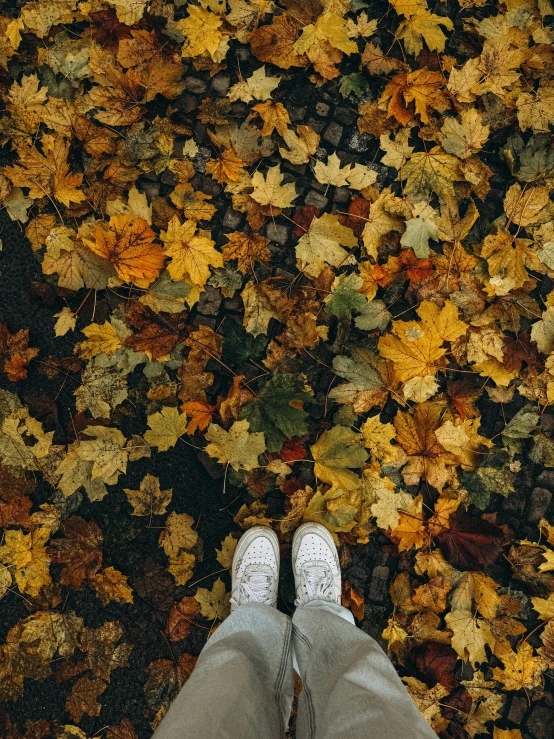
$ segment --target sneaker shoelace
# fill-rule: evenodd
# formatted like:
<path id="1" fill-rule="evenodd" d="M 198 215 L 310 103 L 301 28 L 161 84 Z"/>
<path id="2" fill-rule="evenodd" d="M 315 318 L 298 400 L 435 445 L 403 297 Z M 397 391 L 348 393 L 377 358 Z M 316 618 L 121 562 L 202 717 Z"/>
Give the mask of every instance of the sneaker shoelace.
<path id="1" fill-rule="evenodd" d="M 269 605 L 273 605 L 273 599 L 270 588 L 272 578 L 270 574 L 262 572 L 252 572 L 249 576 L 247 581 L 241 582 L 240 589 L 241 602 L 256 602 L 265 603 Z M 230 601 L 235 605 L 239 605 L 233 597 Z"/>
<path id="2" fill-rule="evenodd" d="M 333 577 L 328 567 L 321 565 L 313 565 L 304 568 L 304 585 L 306 593 L 304 594 L 301 587 L 299 597 L 296 598 L 295 605 L 299 606 L 313 599 L 334 600 L 333 595 Z"/>

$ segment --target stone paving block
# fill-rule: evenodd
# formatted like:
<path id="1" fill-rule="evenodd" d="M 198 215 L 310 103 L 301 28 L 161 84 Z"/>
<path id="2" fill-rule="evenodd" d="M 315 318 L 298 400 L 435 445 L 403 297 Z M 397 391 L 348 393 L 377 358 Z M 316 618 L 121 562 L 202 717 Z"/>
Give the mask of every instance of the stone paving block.
<path id="1" fill-rule="evenodd" d="M 337 148 L 343 135 L 343 126 L 333 121 L 326 129 L 322 137 L 325 142 Z"/>
<path id="2" fill-rule="evenodd" d="M 306 196 L 304 201 L 306 205 L 311 205 L 318 208 L 323 209 L 327 206 L 328 198 L 323 195 L 315 190 L 311 190 Z"/>
<path id="3" fill-rule="evenodd" d="M 546 707 L 538 705 L 534 708 L 527 722 L 527 728 L 536 739 L 551 739 L 554 735 L 554 712 Z"/>
<path id="4" fill-rule="evenodd" d="M 544 517 L 550 505 L 552 498 L 552 493 L 551 491 L 541 487 L 537 487 L 532 490 L 529 502 L 527 518 L 530 523 L 538 523 L 540 519 Z"/>

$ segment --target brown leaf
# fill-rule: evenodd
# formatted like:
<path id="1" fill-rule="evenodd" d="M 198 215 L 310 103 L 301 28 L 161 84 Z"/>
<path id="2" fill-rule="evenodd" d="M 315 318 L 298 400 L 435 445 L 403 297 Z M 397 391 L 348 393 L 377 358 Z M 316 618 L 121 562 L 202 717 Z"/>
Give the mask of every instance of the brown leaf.
<path id="1" fill-rule="evenodd" d="M 276 17 L 270 25 L 261 26 L 254 31 L 250 43 L 252 53 L 259 61 L 272 63 L 284 70 L 294 66 L 305 66 L 305 57 L 298 55 L 293 47 L 298 37 L 298 26 L 290 15 L 285 14 Z"/>
<path id="2" fill-rule="evenodd" d="M 66 701 L 66 709 L 69 713 L 72 721 L 79 724 L 84 713 L 90 716 L 100 716 L 101 706 L 97 701 L 98 696 L 106 690 L 107 686 L 102 680 L 98 679 L 91 680 L 88 676 L 84 676 L 77 681 Z"/>
<path id="3" fill-rule="evenodd" d="M 80 587 L 85 579 L 93 576 L 100 568 L 102 564 L 102 551 L 101 547 L 103 539 L 102 532 L 94 520 L 88 522 L 79 516 L 72 516 L 64 521 L 62 528 L 65 538 L 52 540 L 47 550 L 52 562 L 65 564 L 60 579 L 61 583 Z"/>
<path id="4" fill-rule="evenodd" d="M 176 344 L 183 341 L 186 335 L 185 329 L 187 316 L 186 312 L 172 314 L 163 312 L 157 313 L 137 301 L 128 301 L 126 312 L 126 318 L 129 324 L 139 331 L 132 336 L 128 337 L 124 344 L 138 352 L 143 351 L 152 359 L 158 359 L 169 355 Z"/>
<path id="5" fill-rule="evenodd" d="M 447 560 L 459 570 L 470 570 L 481 569 L 485 565 L 493 564 L 498 558 L 502 550 L 499 542 L 503 540 L 503 531 L 497 526 L 482 519 L 469 516 L 461 505 L 450 517 L 450 528 L 443 531 L 438 535 L 441 551 Z"/>
<path id="6" fill-rule="evenodd" d="M 27 367 L 29 363 L 39 352 L 39 348 L 28 347 L 29 335 L 29 329 L 21 329 L 12 335 L 5 324 L 0 323 L 0 361 L 2 369 L 6 374 L 8 378 L 12 383 L 27 378 Z"/>
<path id="7" fill-rule="evenodd" d="M 180 641 L 189 635 L 192 631 L 194 627 L 194 620 L 199 611 L 199 607 L 198 603 L 194 597 L 185 597 L 178 603 L 172 605 L 166 626 L 164 632 L 172 642 Z"/>
<path id="8" fill-rule="evenodd" d="M 416 646 L 412 651 L 411 656 L 418 669 L 422 672 L 428 685 L 432 688 L 437 682 L 452 690 L 458 686 L 458 682 L 454 675 L 454 668 L 458 660 L 458 654 L 449 646 L 435 642 L 429 642 L 422 645 Z"/>

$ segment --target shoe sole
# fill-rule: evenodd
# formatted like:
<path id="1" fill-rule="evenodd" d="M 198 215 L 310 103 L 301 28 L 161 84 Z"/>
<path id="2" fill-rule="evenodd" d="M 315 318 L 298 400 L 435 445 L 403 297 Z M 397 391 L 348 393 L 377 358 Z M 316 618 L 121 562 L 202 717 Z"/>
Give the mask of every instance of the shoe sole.
<path id="1" fill-rule="evenodd" d="M 255 526 L 248 530 L 241 538 L 233 557 L 233 561 L 231 571 L 234 577 L 239 562 L 245 550 L 249 547 L 253 540 L 261 535 L 268 539 L 271 543 L 275 555 L 278 572 L 280 567 L 280 554 L 278 537 L 272 529 L 264 526 Z"/>
<path id="2" fill-rule="evenodd" d="M 301 525 L 296 531 L 293 537 L 292 548 L 292 558 L 293 572 L 296 573 L 296 562 L 297 554 L 301 544 L 302 538 L 309 533 L 313 533 L 321 537 L 326 542 L 333 553 L 337 567 L 340 572 L 340 562 L 336 546 L 332 536 L 326 528 L 320 524 L 308 522 Z"/>

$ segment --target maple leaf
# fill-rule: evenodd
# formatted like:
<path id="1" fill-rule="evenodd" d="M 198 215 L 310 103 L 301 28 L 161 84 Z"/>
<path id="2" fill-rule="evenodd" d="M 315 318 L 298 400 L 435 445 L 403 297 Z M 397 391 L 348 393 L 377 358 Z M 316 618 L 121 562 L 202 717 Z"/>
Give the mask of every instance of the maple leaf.
<path id="1" fill-rule="evenodd" d="M 499 544 L 503 536 L 501 529 L 485 520 L 468 516 L 463 507 L 459 507 L 455 514 L 451 515 L 449 528 L 441 532 L 437 537 L 440 543 L 442 552 L 446 559 L 459 570 L 474 570 L 480 566 L 492 564 L 497 560 L 501 552 L 501 548 Z"/>
<path id="2" fill-rule="evenodd" d="M 206 165 L 206 172 L 212 176 L 218 183 L 229 183 L 238 182 L 244 173 L 244 169 L 246 162 L 231 148 L 224 150 L 218 158 L 209 161 Z"/>
<path id="3" fill-rule="evenodd" d="M 422 122 L 427 124 L 430 120 L 429 110 L 433 109 L 443 113 L 450 107 L 449 99 L 443 91 L 444 79 L 440 73 L 424 68 L 409 73 L 394 76 L 386 86 L 380 98 L 380 103 L 388 103 L 387 110 L 389 116 L 394 116 L 402 125 L 406 125 L 415 115 L 419 115 Z"/>
<path id="4" fill-rule="evenodd" d="M 343 247 L 353 247 L 357 245 L 358 241 L 351 229 L 340 224 L 338 216 L 325 213 L 319 218 L 313 219 L 307 232 L 300 239 L 296 248 L 296 254 L 299 268 L 311 277 L 317 277 L 327 264 L 337 267 L 343 264 L 352 264 L 355 260 Z"/>
<path id="5" fill-rule="evenodd" d="M 250 46 L 252 53 L 259 61 L 271 63 L 283 69 L 288 69 L 294 66 L 304 66 L 305 62 L 302 56 L 294 49 L 298 36 L 298 27 L 294 20 L 286 13 L 275 18 L 271 24 L 258 27 L 251 37 Z"/>
<path id="6" fill-rule="evenodd" d="M 124 488 L 124 491 L 127 496 L 129 502 L 133 508 L 132 516 L 143 516 L 162 515 L 166 513 L 167 506 L 171 501 L 173 489 L 161 490 L 158 478 L 147 473 L 140 483 L 140 488 L 136 490 Z"/>
<path id="7" fill-rule="evenodd" d="M 79 679 L 73 687 L 71 692 L 66 701 L 66 709 L 69 713 L 72 721 L 79 723 L 84 713 L 90 716 L 100 716 L 101 706 L 96 700 L 99 695 L 105 691 L 108 686 L 104 681 L 97 679 L 91 680 L 89 677 L 85 676 Z"/>
<path id="8" fill-rule="evenodd" d="M 263 205 L 269 205 L 278 208 L 286 208 L 291 206 L 293 200 L 297 197 L 294 183 L 281 184 L 284 176 L 281 172 L 280 167 L 277 165 L 268 169 L 265 178 L 261 172 L 255 172 L 252 178 L 252 184 L 254 188 L 251 196 L 257 202 Z"/>
<path id="9" fill-rule="evenodd" d="M 243 102 L 247 103 L 254 99 L 264 101 L 271 97 L 271 94 L 279 84 L 281 77 L 271 77 L 267 76 L 264 65 L 253 73 L 250 77 L 234 85 L 230 88 L 228 96 L 231 101 L 241 100 Z"/>
<path id="10" fill-rule="evenodd" d="M 46 154 L 42 154 L 34 147 L 21 150 L 18 163 L 10 167 L 4 167 L 5 174 L 16 187 L 29 187 L 29 197 L 34 200 L 50 195 L 68 207 L 72 203 L 81 203 L 85 198 L 85 194 L 78 189 L 82 182 L 83 174 L 70 174 L 67 160 L 69 153 L 69 143 L 62 139 L 44 135 L 42 141 L 43 149 Z"/>
<path id="11" fill-rule="evenodd" d="M 82 631 L 79 638 L 79 647 L 85 654 L 86 667 L 91 670 L 94 676 L 108 683 L 111 679 L 111 674 L 114 669 L 128 666 L 128 658 L 132 650 L 132 646 L 125 643 L 116 644 L 123 634 L 123 629 L 118 621 L 108 621 L 98 628 L 85 627 Z"/>
<path id="12" fill-rule="evenodd" d="M 253 270 L 255 261 L 266 265 L 270 261 L 271 255 L 267 247 L 269 240 L 257 234 L 249 234 L 241 232 L 234 232 L 230 234 L 226 234 L 227 243 L 222 250 L 222 256 L 224 261 L 228 261 L 233 259 L 237 259 L 237 267 L 240 272 L 244 274 Z"/>
<path id="13" fill-rule="evenodd" d="M 298 125 L 295 133 L 292 129 L 288 128 L 281 134 L 288 148 L 289 149 L 279 148 L 279 152 L 281 156 L 289 161 L 293 164 L 303 164 L 309 162 L 309 157 L 315 153 L 319 144 L 320 136 L 310 126 Z"/>
<path id="14" fill-rule="evenodd" d="M 284 441 L 296 436 L 300 437 L 309 432 L 306 421 L 308 414 L 298 405 L 304 402 L 313 402 L 313 396 L 309 393 L 299 389 L 296 378 L 290 374 L 279 374 L 272 377 L 265 385 L 256 398 L 248 402 L 242 407 L 240 416 L 248 421 L 253 432 L 263 432 L 268 451 L 273 452 L 280 451 Z"/>
<path id="15" fill-rule="evenodd" d="M 210 620 L 216 620 L 214 619 L 224 620 L 229 613 L 230 608 L 229 604 L 230 594 L 226 592 L 225 585 L 219 577 L 213 585 L 211 590 L 204 588 L 198 588 L 195 597 L 199 605 L 201 614 L 206 618 Z"/>
<path id="16" fill-rule="evenodd" d="M 83 359 L 89 359 L 102 353 L 109 357 L 113 355 L 122 345 L 121 341 L 113 325 L 107 321 L 102 325 L 93 323 L 83 328 L 82 332 L 87 336 L 87 341 L 79 342 L 76 346 L 79 356 Z"/>
<path id="17" fill-rule="evenodd" d="M 216 557 L 221 566 L 230 569 L 232 565 L 233 558 L 238 542 L 230 533 L 221 543 L 221 549 L 216 549 Z"/>
<path id="18" fill-rule="evenodd" d="M 403 39 L 406 52 L 417 56 L 423 49 L 423 39 L 430 50 L 442 52 L 445 47 L 446 37 L 440 28 L 441 25 L 451 31 L 454 27 L 453 22 L 449 18 L 433 14 L 428 11 L 426 2 L 399 0 L 391 0 L 391 4 L 397 12 L 405 17 L 396 32 L 397 38 Z"/>
<path id="19" fill-rule="evenodd" d="M 111 566 L 93 575 L 92 582 L 103 605 L 106 605 L 113 601 L 123 603 L 133 603 L 133 597 L 131 588 L 127 583 L 127 576 Z"/>
<path id="20" fill-rule="evenodd" d="M 325 12 L 317 18 L 315 24 L 309 24 L 302 29 L 302 33 L 299 39 L 294 43 L 294 50 L 300 54 L 303 54 L 319 46 L 326 41 L 333 47 L 347 54 L 358 53 L 358 48 L 356 43 L 348 38 L 348 36 L 345 19 L 341 18 L 333 12 Z"/>
<path id="21" fill-rule="evenodd" d="M 210 266 L 217 267 L 223 267 L 223 257 L 214 247 L 216 243 L 206 236 L 204 231 L 195 236 L 197 226 L 194 221 L 185 221 L 182 225 L 175 215 L 169 223 L 167 231 L 162 231 L 160 237 L 165 245 L 165 252 L 171 259 L 167 269 L 173 280 L 185 280 L 194 286 L 203 287 L 210 275 Z"/>
<path id="22" fill-rule="evenodd" d="M 187 6 L 188 15 L 186 19 L 180 20 L 175 24 L 178 29 L 186 37 L 183 45 L 181 54 L 185 58 L 195 57 L 207 51 L 215 61 L 221 43 L 224 37 L 219 29 L 223 22 L 221 18 L 205 9 L 197 6 Z"/>
<path id="23" fill-rule="evenodd" d="M 166 255 L 161 247 L 153 242 L 156 236 L 145 220 L 132 214 L 117 216 L 111 216 L 107 229 L 96 223 L 92 232 L 93 238 L 83 238 L 84 243 L 97 255 L 114 266 L 117 274 L 122 280 L 130 282 L 142 287 L 147 287 L 158 275 L 164 264 Z"/>
<path id="24" fill-rule="evenodd" d="M 229 431 L 215 424 L 210 424 L 205 438 L 210 442 L 204 451 L 209 455 L 217 459 L 221 464 L 229 465 L 235 470 L 251 470 L 258 467 L 258 457 L 267 449 L 263 432 L 249 433 L 250 423 L 246 420 L 234 421 Z"/>
<path id="25" fill-rule="evenodd" d="M 193 548 L 198 542 L 198 534 L 191 528 L 194 523 L 194 519 L 187 514 L 179 514 L 173 511 L 167 518 L 165 530 L 160 534 L 159 545 L 163 547 L 165 554 L 171 559 L 177 556 L 181 550 L 188 550 Z"/>
<path id="26" fill-rule="evenodd" d="M 463 610 L 455 610 L 446 614 L 445 620 L 449 629 L 453 632 L 452 641 L 452 647 L 463 660 L 469 660 L 473 667 L 478 663 L 487 663 L 487 658 L 485 646 L 494 647 L 495 639 L 487 622 L 473 616 L 471 612 Z"/>
<path id="27" fill-rule="evenodd" d="M 495 655 L 501 659 L 504 665 L 503 669 L 496 667 L 492 670 L 493 678 L 501 683 L 506 690 L 515 691 L 526 688 L 531 689 L 541 684 L 541 677 L 547 665 L 539 658 L 534 656 L 532 646 L 524 641 L 515 652 L 509 647 L 505 650 L 495 650 Z"/>
<path id="28" fill-rule="evenodd" d="M 404 450 L 408 456 L 408 465 L 404 468 L 402 473 L 406 484 L 412 484 L 416 483 L 422 478 L 441 491 L 451 475 L 447 467 L 456 463 L 455 459 L 447 454 L 436 438 L 435 431 L 439 425 L 444 409 L 440 404 L 427 402 L 418 405 L 412 414 L 399 412 L 395 416 L 393 422 L 397 432 L 397 441 Z"/>
<path id="29" fill-rule="evenodd" d="M 4 323 L 0 323 L 0 361 L 2 364 L 2 369 L 12 383 L 27 378 L 27 367 L 30 362 L 39 352 L 38 348 L 28 346 L 29 336 L 29 329 L 21 329 L 12 335 Z"/>
<path id="30" fill-rule="evenodd" d="M 335 485 L 346 490 L 351 490 L 359 484 L 359 477 L 349 469 L 362 467 L 368 456 L 361 444 L 361 436 L 347 427 L 335 426 L 329 430 L 324 431 L 315 444 L 311 446 L 312 455 L 315 462 L 314 475 L 321 480 L 331 485 Z"/>
<path id="31" fill-rule="evenodd" d="M 177 443 L 177 440 L 186 432 L 187 424 L 187 417 L 185 413 L 179 413 L 179 409 L 172 407 L 164 406 L 161 411 L 148 416 L 147 420 L 150 428 L 145 432 L 144 437 L 145 441 L 152 446 L 156 446 L 159 451 L 166 451 Z"/>
<path id="32" fill-rule="evenodd" d="M 64 564 L 60 579 L 63 584 L 70 584 L 76 587 L 80 587 L 86 578 L 91 578 L 97 573 L 101 566 L 103 557 L 101 547 L 103 539 L 101 531 L 93 519 L 89 523 L 79 516 L 72 516 L 63 522 L 62 527 L 65 538 L 52 540 L 47 550 L 52 562 Z"/>
<path id="33" fill-rule="evenodd" d="M 280 103 L 269 100 L 265 102 L 252 107 L 252 110 L 256 112 L 262 118 L 263 124 L 261 132 L 261 136 L 270 136 L 275 129 L 283 137 L 288 131 L 287 126 L 291 123 L 287 109 Z"/>
<path id="34" fill-rule="evenodd" d="M 51 531 L 45 527 L 41 527 L 25 535 L 21 530 L 5 530 L 4 545 L 0 547 L 0 562 L 7 566 L 13 566 L 15 570 L 14 577 L 19 590 L 32 596 L 38 595 L 41 589 L 51 583 L 49 568 L 50 558 L 46 547 L 46 543 L 50 537 Z"/>
<path id="35" fill-rule="evenodd" d="M 331 184 L 339 187 L 349 185 L 355 189 L 362 190 L 375 182 L 378 174 L 373 170 L 367 167 L 357 164 L 352 168 L 348 166 L 341 168 L 338 156 L 334 153 L 329 155 L 327 165 L 318 160 L 314 167 L 314 173 L 318 181 L 323 184 Z"/>
<path id="36" fill-rule="evenodd" d="M 181 601 L 172 604 L 164 632 L 172 642 L 180 641 L 188 636 L 192 631 L 194 627 L 194 620 L 199 611 L 199 606 L 197 601 L 194 597 L 186 596 Z"/>

